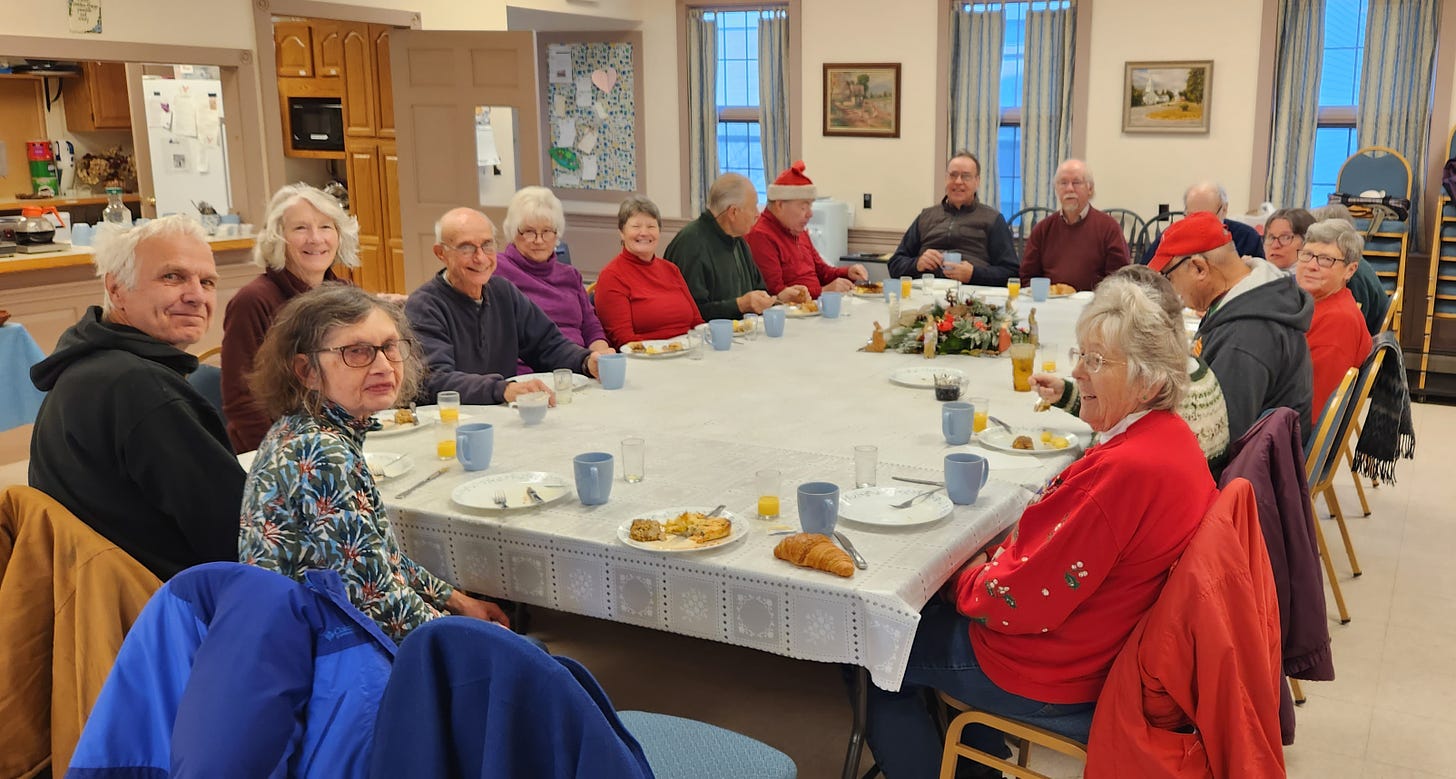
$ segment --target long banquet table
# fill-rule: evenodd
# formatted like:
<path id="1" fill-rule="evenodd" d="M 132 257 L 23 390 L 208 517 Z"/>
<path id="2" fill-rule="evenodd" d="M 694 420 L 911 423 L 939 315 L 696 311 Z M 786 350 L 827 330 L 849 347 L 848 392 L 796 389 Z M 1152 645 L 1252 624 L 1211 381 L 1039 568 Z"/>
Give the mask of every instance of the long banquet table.
<path id="1" fill-rule="evenodd" d="M 1075 450 L 1031 457 L 991 452 L 992 477 L 977 501 L 932 524 L 890 529 L 841 520 L 838 525 L 870 563 L 848 580 L 774 559 L 772 529 L 797 524 L 795 490 L 802 482 L 824 480 L 852 489 L 854 445 L 879 446 L 878 485 L 897 485 L 891 475 L 940 480 L 943 456 L 950 451 L 988 452 L 977 444 L 949 447 L 941 436 L 940 406 L 931 391 L 892 385 L 888 374 L 905 367 L 957 368 L 970 375 L 969 395 L 989 397 L 992 414 L 1008 423 L 1073 432 L 1085 443 L 1091 431 L 1079 420 L 1059 411 L 1033 413 L 1034 395 L 1012 391 L 1010 358 L 940 357 L 857 351 L 888 312 L 881 298 L 845 298 L 846 318 L 789 318 L 783 338 L 736 341 L 729 352 L 707 351 L 704 358 L 630 359 L 625 388 L 609 392 L 594 383 L 535 426 L 525 426 L 512 408 L 468 405 L 464 420 L 494 423 L 494 457 L 487 472 L 465 472 L 458 466 L 401 500 L 394 496 L 439 468 L 432 429 L 367 439 L 366 450 L 408 454 L 414 469 L 380 484 L 407 554 L 434 573 L 469 591 L 811 660 L 858 665 L 884 690 L 899 689 L 921 609 L 959 564 L 1015 521 L 1035 489 L 1079 455 Z M 451 490 L 475 478 L 510 471 L 550 471 L 572 484 L 572 457 L 586 451 L 609 451 L 617 457 L 615 481 L 608 504 L 585 507 L 573 493 L 547 505 L 502 513 L 469 509 L 451 501 Z M 721 505 L 750 528 L 747 539 L 714 549 L 678 555 L 643 551 L 618 542 L 617 525 L 650 510 L 681 506 Z M 1074 343 L 1073 324 L 1085 301 L 1077 298 L 1034 304 L 1024 294 L 1016 307 L 1022 315 L 1035 305 L 1042 340 L 1058 344 L 1061 375 L 1070 375 L 1064 351 Z M 781 521 L 757 520 L 754 472 L 770 467 L 783 472 Z M 636 484 L 622 480 L 620 440 L 630 435 L 646 439 L 646 479 Z M 1004 290 L 976 289 L 990 299 L 1004 299 Z M 917 291 L 913 303 L 928 304 L 932 293 Z"/>

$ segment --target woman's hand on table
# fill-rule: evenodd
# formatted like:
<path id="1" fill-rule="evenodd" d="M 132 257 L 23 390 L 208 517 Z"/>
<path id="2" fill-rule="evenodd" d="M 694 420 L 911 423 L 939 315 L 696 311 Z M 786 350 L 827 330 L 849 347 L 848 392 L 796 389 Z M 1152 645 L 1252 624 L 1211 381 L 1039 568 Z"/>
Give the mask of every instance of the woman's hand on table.
<path id="1" fill-rule="evenodd" d="M 470 597 L 457 589 L 446 603 L 446 607 L 451 613 L 456 615 L 475 618 L 498 624 L 506 628 L 510 628 L 510 620 L 501 608 L 495 603 Z"/>
<path id="2" fill-rule="evenodd" d="M 549 405 L 555 407 L 556 401 L 553 389 L 540 380 L 535 379 L 508 382 L 504 395 L 504 403 L 512 403 L 521 395 L 539 391 L 547 392 L 550 397 Z"/>
<path id="3" fill-rule="evenodd" d="M 1054 375 L 1042 373 L 1035 373 L 1030 379 L 1032 390 L 1038 394 L 1041 399 L 1047 403 L 1055 403 L 1061 399 L 1064 392 L 1064 380 Z"/>
<path id="4" fill-rule="evenodd" d="M 956 590 L 959 581 L 968 571 L 989 562 L 989 556 L 986 551 L 982 551 L 973 556 L 952 575 L 942 587 L 939 593 L 943 600 L 954 605 L 956 601 Z"/>

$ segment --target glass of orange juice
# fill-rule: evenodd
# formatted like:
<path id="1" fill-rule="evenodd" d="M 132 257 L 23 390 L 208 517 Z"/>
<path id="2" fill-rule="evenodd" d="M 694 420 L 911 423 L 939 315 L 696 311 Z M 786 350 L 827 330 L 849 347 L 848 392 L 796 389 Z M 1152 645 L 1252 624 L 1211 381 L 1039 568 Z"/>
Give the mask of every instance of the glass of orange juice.
<path id="1" fill-rule="evenodd" d="M 765 519 L 774 519 L 780 515 L 781 471 L 769 469 L 756 472 L 756 479 L 758 494 L 757 510 L 760 518 Z"/>
<path id="2" fill-rule="evenodd" d="M 901 276 L 899 279 L 901 287 L 901 299 L 907 299 L 911 297 L 913 290 L 912 286 L 913 286 L 912 278 L 909 276 Z"/>
<path id="3" fill-rule="evenodd" d="M 1045 373 L 1055 373 L 1057 370 L 1057 345 L 1047 342 L 1041 342 L 1038 347 L 1041 353 L 1041 371 Z"/>
<path id="4" fill-rule="evenodd" d="M 436 400 L 440 423 L 437 435 L 437 456 L 443 460 L 454 459 L 456 455 L 456 431 L 460 418 L 460 394 L 456 391 L 442 391 L 437 394 Z"/>
<path id="5" fill-rule="evenodd" d="M 974 433 L 978 434 L 984 431 L 988 425 L 989 405 L 989 399 L 984 397 L 971 397 L 967 399 L 973 405 L 973 421 L 972 428 Z"/>
<path id="6" fill-rule="evenodd" d="M 1027 392 L 1031 391 L 1030 378 L 1034 370 L 1036 345 L 1028 342 L 1012 343 L 1009 350 L 1013 371 L 1013 389 L 1018 392 Z"/>
<path id="7" fill-rule="evenodd" d="M 1018 299 L 1021 287 L 1020 279 L 1013 277 L 1006 282 L 1008 302 L 1014 301 Z"/>

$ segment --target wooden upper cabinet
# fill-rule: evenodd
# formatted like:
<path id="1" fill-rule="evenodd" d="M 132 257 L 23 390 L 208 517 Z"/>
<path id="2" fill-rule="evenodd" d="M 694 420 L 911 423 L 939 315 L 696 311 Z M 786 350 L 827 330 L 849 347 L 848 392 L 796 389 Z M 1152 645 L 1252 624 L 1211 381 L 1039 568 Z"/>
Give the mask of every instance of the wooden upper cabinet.
<path id="1" fill-rule="evenodd" d="M 330 20 L 316 20 L 311 23 L 312 29 L 312 53 L 314 65 L 314 75 L 318 77 L 337 78 L 343 73 L 342 34 L 341 23 Z"/>
<path id="2" fill-rule="evenodd" d="M 377 86 L 377 108 L 376 113 L 377 135 L 381 137 L 394 138 L 395 134 L 394 107 L 390 58 L 390 36 L 393 28 L 380 25 L 370 25 L 369 30 L 375 54 L 375 65 L 374 70 Z"/>
<path id="3" fill-rule="evenodd" d="M 123 130 L 131 128 L 129 96 L 124 63 L 83 62 L 81 78 L 64 82 L 63 101 L 66 111 L 68 129 L 74 131 Z"/>
<path id="4" fill-rule="evenodd" d="M 376 136 L 376 81 L 374 73 L 374 53 L 367 24 L 340 23 L 342 35 L 343 65 L 343 104 L 345 136 L 372 137 Z"/>
<path id="5" fill-rule="evenodd" d="M 314 77 L 314 53 L 309 21 L 303 20 L 291 21 L 275 21 L 273 26 L 275 46 L 276 74 L 281 77 Z"/>

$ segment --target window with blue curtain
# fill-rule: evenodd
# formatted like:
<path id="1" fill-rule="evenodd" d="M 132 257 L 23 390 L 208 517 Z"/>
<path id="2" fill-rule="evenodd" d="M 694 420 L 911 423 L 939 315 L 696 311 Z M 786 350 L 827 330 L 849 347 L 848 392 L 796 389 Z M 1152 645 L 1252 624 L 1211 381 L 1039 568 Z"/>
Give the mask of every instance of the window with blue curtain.
<path id="1" fill-rule="evenodd" d="M 1011 215 L 1020 209 L 1023 196 L 1021 115 L 1024 90 L 1023 77 L 1025 59 L 1026 21 L 1028 12 L 1034 10 L 1057 10 L 1071 7 L 1071 0 L 1032 0 L 1025 2 L 983 3 L 967 4 L 967 10 L 999 5 L 1004 8 L 1006 19 L 999 94 L 1001 117 L 997 138 L 998 209 L 1004 214 Z"/>
<path id="2" fill-rule="evenodd" d="M 717 139 L 719 170 L 723 173 L 733 172 L 743 175 L 752 181 L 762 200 L 766 199 L 767 179 L 764 171 L 760 134 L 759 39 L 758 22 L 776 12 L 782 13 L 782 7 L 765 6 L 760 8 L 739 8 L 715 11 L 712 16 L 717 25 L 718 41 L 716 100 L 718 112 Z"/>
<path id="3" fill-rule="evenodd" d="M 1344 162 L 1359 149 L 1355 124 L 1364 54 L 1367 20 L 1367 0 L 1326 0 L 1323 53 L 1320 75 L 1319 106 L 1311 184 L 1311 208 L 1327 205 L 1329 195 L 1334 192 L 1339 171 Z"/>

